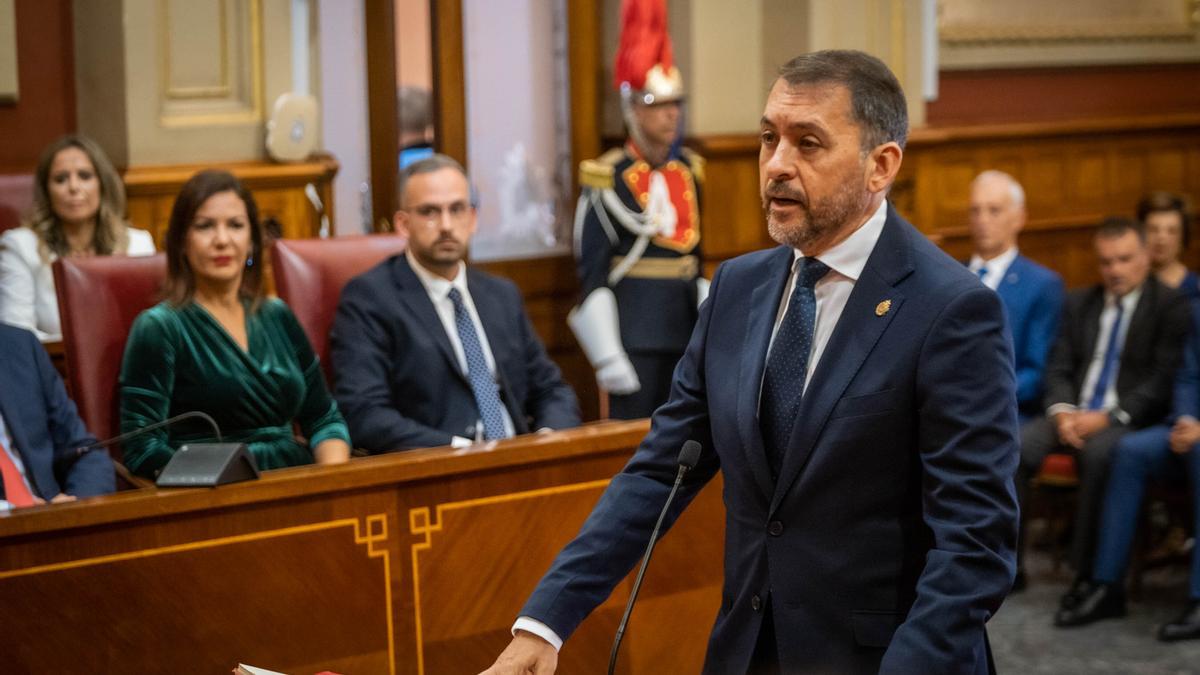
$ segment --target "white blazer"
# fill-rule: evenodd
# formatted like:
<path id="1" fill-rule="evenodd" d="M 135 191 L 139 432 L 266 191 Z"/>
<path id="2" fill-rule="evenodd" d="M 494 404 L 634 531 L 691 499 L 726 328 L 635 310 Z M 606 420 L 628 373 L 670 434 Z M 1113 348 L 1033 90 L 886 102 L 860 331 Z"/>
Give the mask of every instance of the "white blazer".
<path id="1" fill-rule="evenodd" d="M 52 255 L 49 262 L 43 260 L 38 250 L 38 241 L 33 229 L 19 227 L 0 233 L 0 321 L 33 331 L 42 342 L 61 340 L 60 318 L 51 264 L 56 257 Z M 152 235 L 144 230 L 128 228 L 129 243 L 127 255 L 135 256 L 150 255 L 156 252 Z"/>

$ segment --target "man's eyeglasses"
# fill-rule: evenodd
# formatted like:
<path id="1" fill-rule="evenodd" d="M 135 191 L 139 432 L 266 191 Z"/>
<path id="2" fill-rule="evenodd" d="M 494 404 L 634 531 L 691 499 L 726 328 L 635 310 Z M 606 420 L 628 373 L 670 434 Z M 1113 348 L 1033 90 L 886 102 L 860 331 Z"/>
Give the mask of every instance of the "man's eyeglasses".
<path id="1" fill-rule="evenodd" d="M 410 217 L 410 223 L 415 226 L 430 229 L 434 229 L 440 226 L 444 217 L 449 218 L 449 222 L 455 226 L 464 224 L 470 217 L 472 208 L 467 201 L 457 201 L 444 206 L 435 204 L 420 204 L 406 211 Z"/>

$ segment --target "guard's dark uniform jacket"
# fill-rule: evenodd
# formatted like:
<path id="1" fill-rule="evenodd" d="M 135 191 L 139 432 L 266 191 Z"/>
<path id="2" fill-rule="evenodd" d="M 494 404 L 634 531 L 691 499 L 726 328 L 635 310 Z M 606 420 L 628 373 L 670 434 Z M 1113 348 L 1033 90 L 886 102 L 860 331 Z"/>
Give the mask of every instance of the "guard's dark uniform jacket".
<path id="1" fill-rule="evenodd" d="M 704 178 L 704 158 L 685 148 L 657 169 L 644 160 L 631 142 L 610 151 L 598 158 L 580 163 L 581 194 L 575 221 L 575 253 L 581 284 L 581 301 L 599 287 L 610 286 L 617 300 L 621 341 L 641 381 L 641 390 L 628 396 L 611 396 L 610 416 L 627 419 L 649 416 L 668 396 L 673 368 L 686 347 L 697 316 L 697 278 L 701 275 L 700 238 L 700 188 Z M 672 210 L 651 203 L 651 192 L 661 192 L 664 183 Z"/>

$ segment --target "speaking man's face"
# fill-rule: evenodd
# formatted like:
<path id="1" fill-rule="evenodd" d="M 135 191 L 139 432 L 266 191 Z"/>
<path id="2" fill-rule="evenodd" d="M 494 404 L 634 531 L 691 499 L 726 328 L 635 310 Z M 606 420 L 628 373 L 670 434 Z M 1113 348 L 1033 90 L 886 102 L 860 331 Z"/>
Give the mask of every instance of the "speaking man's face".
<path id="1" fill-rule="evenodd" d="M 460 263 L 466 256 L 470 239 L 476 231 L 476 213 L 470 202 L 470 190 L 467 178 L 455 168 L 448 167 L 425 173 L 415 174 L 406 181 L 401 211 L 397 212 L 395 220 L 396 230 L 407 236 L 409 249 L 420 264 L 431 272 L 452 279 Z"/>
<path id="2" fill-rule="evenodd" d="M 791 85 L 779 78 L 769 94 L 760 127 L 760 190 L 770 235 L 775 241 L 805 251 L 818 242 L 835 241 L 866 219 L 871 196 L 867 186 L 869 166 L 874 161 L 861 149 L 861 130 L 852 117 L 850 92 L 844 85 L 829 83 Z"/>

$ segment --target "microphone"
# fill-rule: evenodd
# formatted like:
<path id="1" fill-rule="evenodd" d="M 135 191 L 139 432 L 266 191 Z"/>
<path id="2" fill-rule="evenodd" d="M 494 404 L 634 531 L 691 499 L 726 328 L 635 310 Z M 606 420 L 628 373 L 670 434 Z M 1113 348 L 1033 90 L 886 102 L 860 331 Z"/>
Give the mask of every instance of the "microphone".
<path id="1" fill-rule="evenodd" d="M 650 559 L 657 541 L 658 535 L 666 515 L 686 472 L 695 467 L 702 450 L 701 444 L 694 440 L 688 440 L 683 444 L 678 459 L 678 471 L 674 483 L 653 530 L 633 587 L 615 636 L 607 671 L 608 675 L 613 675 L 621 642 L 624 634 Z"/>
<path id="2" fill-rule="evenodd" d="M 113 445 L 163 427 L 168 426 L 187 419 L 199 418 L 204 420 L 211 426 L 217 443 L 222 442 L 222 437 L 218 426 L 214 419 L 206 413 L 198 411 L 190 411 L 172 417 L 119 435 L 115 437 L 73 450 L 76 458 L 88 452 Z"/>

